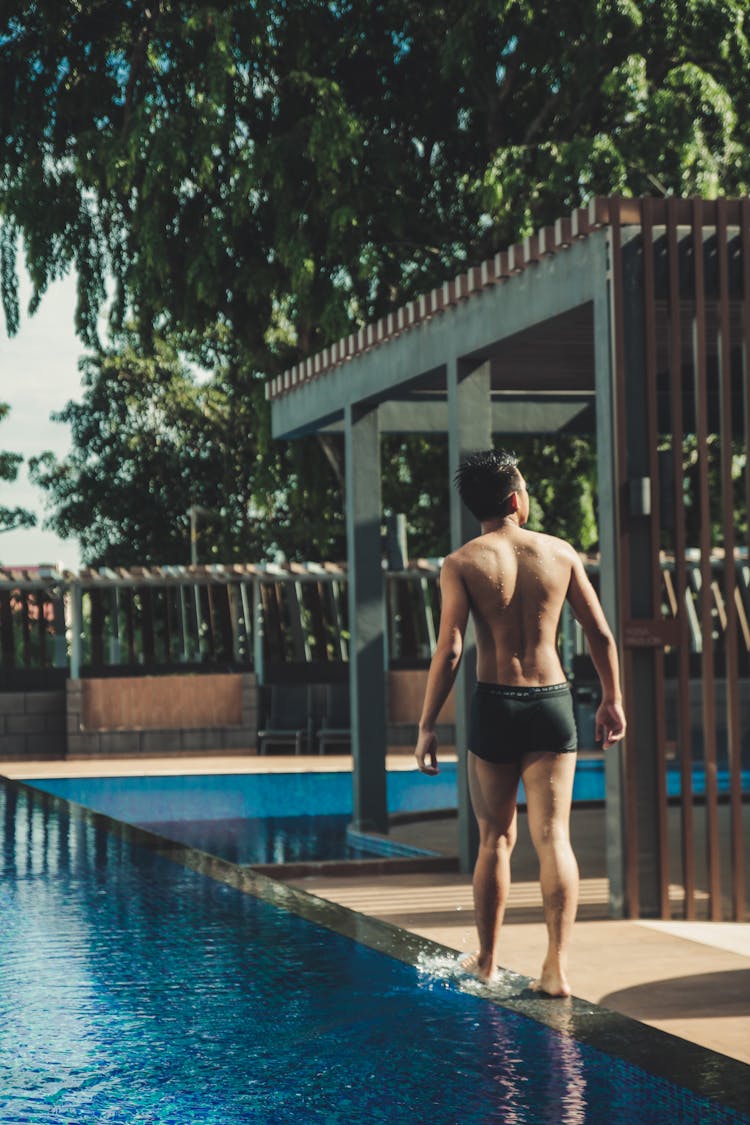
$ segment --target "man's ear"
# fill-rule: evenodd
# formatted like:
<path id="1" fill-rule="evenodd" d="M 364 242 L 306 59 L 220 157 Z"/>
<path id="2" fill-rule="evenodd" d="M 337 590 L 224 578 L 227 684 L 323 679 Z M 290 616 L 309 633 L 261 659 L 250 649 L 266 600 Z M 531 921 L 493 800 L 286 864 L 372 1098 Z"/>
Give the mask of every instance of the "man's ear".
<path id="1" fill-rule="evenodd" d="M 510 494 L 510 507 L 513 512 L 517 511 L 519 506 L 519 495 L 517 491 Z"/>

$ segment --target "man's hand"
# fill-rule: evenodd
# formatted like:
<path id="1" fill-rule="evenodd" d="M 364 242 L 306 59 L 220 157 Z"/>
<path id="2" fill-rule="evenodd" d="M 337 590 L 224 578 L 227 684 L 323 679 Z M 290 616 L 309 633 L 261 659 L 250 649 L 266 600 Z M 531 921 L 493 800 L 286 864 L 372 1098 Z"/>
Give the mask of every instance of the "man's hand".
<path id="1" fill-rule="evenodd" d="M 437 758 L 438 739 L 434 731 L 420 731 L 415 752 L 417 764 L 420 771 L 429 775 L 435 775 L 439 773 Z"/>
<path id="2" fill-rule="evenodd" d="M 603 700 L 598 709 L 595 718 L 596 733 L 596 742 L 601 741 L 605 750 L 624 737 L 626 726 L 626 722 L 623 708 L 621 703 Z"/>

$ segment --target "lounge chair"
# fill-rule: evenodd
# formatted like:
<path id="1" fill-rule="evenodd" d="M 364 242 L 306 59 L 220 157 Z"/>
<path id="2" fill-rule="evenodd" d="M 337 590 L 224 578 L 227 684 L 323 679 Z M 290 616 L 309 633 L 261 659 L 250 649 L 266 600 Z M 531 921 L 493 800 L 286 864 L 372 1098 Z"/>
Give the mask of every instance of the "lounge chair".
<path id="1" fill-rule="evenodd" d="M 301 754 L 312 746 L 312 724 L 309 686 L 302 684 L 273 684 L 265 686 L 264 693 L 267 709 L 263 723 L 257 734 L 257 746 L 259 755 L 266 754 L 269 746 L 276 745 L 294 746 L 294 754 Z"/>
<path id="2" fill-rule="evenodd" d="M 351 746 L 351 725 L 349 699 L 349 683 L 335 683 L 325 685 L 324 704 L 324 712 L 316 733 L 317 746 L 319 754 L 325 754 L 328 745 L 341 746 Z"/>

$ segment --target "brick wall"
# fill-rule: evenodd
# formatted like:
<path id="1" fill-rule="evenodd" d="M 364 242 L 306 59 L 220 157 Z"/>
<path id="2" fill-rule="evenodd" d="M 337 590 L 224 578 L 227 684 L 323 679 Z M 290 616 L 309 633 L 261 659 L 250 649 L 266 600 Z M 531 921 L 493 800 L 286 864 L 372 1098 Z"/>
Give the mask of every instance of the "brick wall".
<path id="1" fill-rule="evenodd" d="M 421 713 L 428 673 L 427 669 L 405 670 L 390 670 L 387 677 L 388 697 L 388 716 L 387 739 L 389 747 L 414 747 L 418 731 L 418 720 Z M 455 698 L 452 690 L 438 717 L 436 730 L 443 750 L 453 748 L 455 741 Z"/>
<path id="2" fill-rule="evenodd" d="M 66 697 L 64 691 L 35 691 L 31 692 L 0 692 L 0 760 L 39 760 L 64 758 L 66 753 L 66 719 L 65 715 Z"/>
<path id="3" fill-rule="evenodd" d="M 428 669 L 389 671 L 387 676 L 389 721 L 395 724 L 417 724 L 421 711 L 428 675 Z M 438 716 L 438 724 L 455 724 L 455 698 L 452 690 Z"/>
<path id="4" fill-rule="evenodd" d="M 81 728 L 87 731 L 214 728 L 243 725 L 242 712 L 242 676 L 238 674 L 203 674 L 199 676 L 183 675 L 102 678 L 91 678 L 80 681 L 81 695 Z"/>
<path id="5" fill-rule="evenodd" d="M 98 680 L 69 680 L 67 686 L 67 753 L 69 758 L 180 754 L 243 751 L 252 755 L 256 752 L 257 722 L 257 693 L 255 677 L 250 674 L 170 676 Z M 185 704 L 177 724 L 174 702 L 181 698 Z"/>

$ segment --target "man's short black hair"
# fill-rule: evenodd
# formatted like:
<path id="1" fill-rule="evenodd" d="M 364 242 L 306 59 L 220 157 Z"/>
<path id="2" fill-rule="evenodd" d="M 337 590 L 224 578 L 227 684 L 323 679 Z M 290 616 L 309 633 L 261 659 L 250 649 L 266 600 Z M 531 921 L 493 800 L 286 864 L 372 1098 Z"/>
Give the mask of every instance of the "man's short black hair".
<path id="1" fill-rule="evenodd" d="M 461 464 L 454 477 L 462 500 L 476 518 L 481 521 L 507 514 L 510 510 L 508 501 L 512 493 L 519 489 L 521 478 L 516 454 L 508 450 L 488 450 L 469 455 Z"/>

